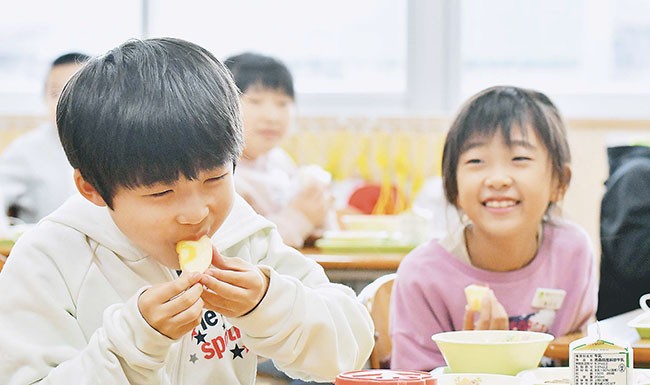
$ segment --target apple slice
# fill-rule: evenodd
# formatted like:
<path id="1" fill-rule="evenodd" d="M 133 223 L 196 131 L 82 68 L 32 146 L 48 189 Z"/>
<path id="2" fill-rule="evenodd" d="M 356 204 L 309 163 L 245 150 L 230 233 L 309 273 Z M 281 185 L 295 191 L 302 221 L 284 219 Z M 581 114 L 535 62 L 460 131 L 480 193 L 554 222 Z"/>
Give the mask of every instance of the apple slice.
<path id="1" fill-rule="evenodd" d="M 483 297 L 486 295 L 489 289 L 487 286 L 483 286 L 471 284 L 464 289 L 468 306 L 469 309 L 475 311 L 479 311 Z"/>
<path id="2" fill-rule="evenodd" d="M 180 267 L 183 271 L 203 273 L 208 269 L 211 264 L 212 258 L 212 246 L 210 238 L 205 235 L 196 241 L 187 240 L 179 241 L 176 246 L 176 251 L 178 255 Z"/>

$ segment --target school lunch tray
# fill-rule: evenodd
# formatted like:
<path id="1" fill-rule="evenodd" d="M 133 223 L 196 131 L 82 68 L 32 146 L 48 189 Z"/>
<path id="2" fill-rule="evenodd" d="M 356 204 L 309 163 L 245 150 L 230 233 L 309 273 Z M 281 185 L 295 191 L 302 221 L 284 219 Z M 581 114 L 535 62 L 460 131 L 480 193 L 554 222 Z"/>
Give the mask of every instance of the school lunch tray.
<path id="1" fill-rule="evenodd" d="M 324 237 L 316 240 L 315 246 L 325 252 L 409 252 L 418 245 L 401 238 L 392 236 L 383 232 L 326 232 Z"/>

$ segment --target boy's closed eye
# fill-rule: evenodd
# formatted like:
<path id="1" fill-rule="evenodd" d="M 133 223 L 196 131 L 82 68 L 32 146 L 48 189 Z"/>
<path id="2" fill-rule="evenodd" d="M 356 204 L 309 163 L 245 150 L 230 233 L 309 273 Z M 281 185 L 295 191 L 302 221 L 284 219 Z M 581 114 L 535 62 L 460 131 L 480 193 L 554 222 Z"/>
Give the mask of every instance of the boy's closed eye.
<path id="1" fill-rule="evenodd" d="M 224 174 L 212 177 L 206 179 L 206 182 L 210 182 L 219 181 L 225 178 L 228 173 L 224 173 Z"/>
<path id="2" fill-rule="evenodd" d="M 160 197 L 162 197 L 172 193 L 174 191 L 170 189 L 168 189 L 163 191 L 151 193 L 152 194 L 147 194 L 147 196 L 155 198 Z"/>

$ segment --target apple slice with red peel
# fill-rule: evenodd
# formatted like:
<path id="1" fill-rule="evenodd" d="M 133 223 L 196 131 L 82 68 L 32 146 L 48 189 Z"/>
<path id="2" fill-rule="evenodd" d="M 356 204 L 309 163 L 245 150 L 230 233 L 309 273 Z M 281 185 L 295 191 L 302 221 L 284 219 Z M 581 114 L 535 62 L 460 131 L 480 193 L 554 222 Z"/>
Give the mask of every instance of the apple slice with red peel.
<path id="1" fill-rule="evenodd" d="M 203 273 L 208 269 L 211 264 L 212 258 L 212 244 L 210 238 L 204 235 L 196 241 L 188 240 L 179 241 L 176 246 L 176 251 L 178 255 L 180 267 L 182 271 Z"/>

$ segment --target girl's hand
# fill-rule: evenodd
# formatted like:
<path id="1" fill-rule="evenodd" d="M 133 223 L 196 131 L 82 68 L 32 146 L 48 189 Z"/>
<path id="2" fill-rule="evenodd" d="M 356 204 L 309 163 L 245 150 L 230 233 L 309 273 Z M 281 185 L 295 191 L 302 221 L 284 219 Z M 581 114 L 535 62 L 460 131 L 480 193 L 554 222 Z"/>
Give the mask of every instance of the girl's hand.
<path id="1" fill-rule="evenodd" d="M 466 307 L 464 318 L 464 330 L 507 330 L 509 326 L 508 316 L 504 308 L 496 298 L 493 291 L 489 290 L 487 294 L 482 297 L 480 310 L 477 312 Z M 478 312 L 478 319 L 476 316 Z"/>
<path id="2" fill-rule="evenodd" d="M 228 317 L 237 317 L 247 314 L 257 306 L 266 293 L 269 283 L 269 279 L 258 267 L 238 258 L 225 259 L 213 245 L 213 257 L 212 262 L 213 268 L 208 269 L 202 276 L 200 281 L 205 287 L 202 297 L 206 307 Z"/>
<path id="3" fill-rule="evenodd" d="M 201 297 L 204 288 L 199 282 L 200 274 L 183 272 L 176 280 L 152 286 L 144 291 L 138 299 L 138 307 L 143 317 L 149 325 L 165 336 L 175 340 L 192 330 L 200 322 L 204 303 Z"/>

